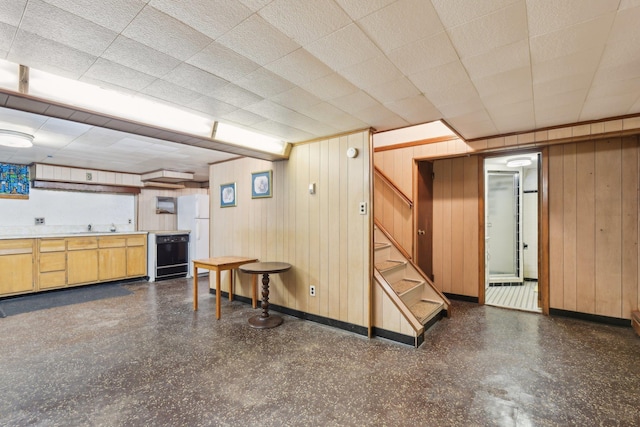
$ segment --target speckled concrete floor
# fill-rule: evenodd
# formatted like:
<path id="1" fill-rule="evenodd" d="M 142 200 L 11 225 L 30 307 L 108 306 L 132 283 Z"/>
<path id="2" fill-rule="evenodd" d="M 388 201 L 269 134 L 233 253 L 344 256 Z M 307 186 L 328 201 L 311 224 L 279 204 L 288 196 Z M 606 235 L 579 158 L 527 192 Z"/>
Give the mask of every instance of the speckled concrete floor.
<path id="1" fill-rule="evenodd" d="M 190 281 L 184 279 L 155 283 L 138 282 L 125 285 L 132 295 L 0 318 L 0 426 L 253 426 L 489 426 L 640 425 L 640 340 L 630 329 L 455 302 L 453 318 L 443 320 L 427 332 L 426 342 L 418 349 L 382 340 L 368 338 L 287 316 L 283 325 L 271 330 L 250 329 L 246 319 L 256 312 L 244 303 L 223 301 L 222 320 L 215 321 L 215 299 L 201 286 L 200 309 L 196 314 L 191 309 Z"/>

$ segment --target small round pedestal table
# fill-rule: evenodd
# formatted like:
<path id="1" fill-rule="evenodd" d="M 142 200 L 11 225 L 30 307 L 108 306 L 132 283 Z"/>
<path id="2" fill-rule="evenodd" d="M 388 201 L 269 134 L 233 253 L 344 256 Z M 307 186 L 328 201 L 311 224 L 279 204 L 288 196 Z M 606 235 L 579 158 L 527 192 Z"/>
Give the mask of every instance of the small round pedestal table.
<path id="1" fill-rule="evenodd" d="M 280 316 L 274 315 L 270 315 L 268 310 L 269 304 L 269 275 L 288 271 L 291 267 L 290 264 L 282 262 L 257 262 L 243 265 L 239 267 L 242 272 L 250 274 L 262 274 L 262 304 L 261 302 L 262 314 L 251 317 L 248 321 L 251 327 L 261 329 L 272 328 L 281 324 L 283 320 Z"/>

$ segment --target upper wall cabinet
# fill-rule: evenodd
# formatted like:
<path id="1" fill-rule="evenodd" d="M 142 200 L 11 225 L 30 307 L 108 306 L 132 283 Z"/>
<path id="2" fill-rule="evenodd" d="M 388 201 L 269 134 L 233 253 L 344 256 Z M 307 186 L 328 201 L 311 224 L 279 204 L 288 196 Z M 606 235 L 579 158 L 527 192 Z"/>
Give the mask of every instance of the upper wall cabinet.
<path id="1" fill-rule="evenodd" d="M 118 186 L 133 187 L 144 187 L 140 175 L 136 174 L 125 173 L 79 168 L 75 168 L 44 164 L 34 164 L 30 170 L 32 180 L 50 181 L 89 184 Z"/>

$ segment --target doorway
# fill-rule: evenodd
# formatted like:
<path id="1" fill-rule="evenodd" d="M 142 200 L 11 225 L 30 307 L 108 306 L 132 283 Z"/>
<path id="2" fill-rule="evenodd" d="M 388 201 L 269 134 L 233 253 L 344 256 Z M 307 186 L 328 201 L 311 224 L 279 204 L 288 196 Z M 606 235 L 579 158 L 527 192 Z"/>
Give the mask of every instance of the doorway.
<path id="1" fill-rule="evenodd" d="M 540 172 L 540 152 L 514 155 L 484 158 L 485 249 L 485 275 L 484 280 L 485 304 L 541 313 L 541 301 L 538 283 L 538 216 L 539 206 L 538 187 Z"/>

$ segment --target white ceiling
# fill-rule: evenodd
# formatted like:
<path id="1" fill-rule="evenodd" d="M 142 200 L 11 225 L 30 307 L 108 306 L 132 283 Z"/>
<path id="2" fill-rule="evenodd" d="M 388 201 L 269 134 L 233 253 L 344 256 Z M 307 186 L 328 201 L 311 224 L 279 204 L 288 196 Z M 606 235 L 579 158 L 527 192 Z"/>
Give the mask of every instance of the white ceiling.
<path id="1" fill-rule="evenodd" d="M 640 0 L 623 0 L 297 0 L 0 0 L 0 58 L 71 78 L 130 93 L 137 93 L 208 115 L 216 119 L 295 142 L 370 127 L 380 131 L 443 119 L 466 139 L 528 130 L 640 112 Z M 108 131 L 90 126 L 67 124 L 57 119 L 22 118 L 0 109 L 0 121 L 29 120 L 39 132 L 48 132 L 60 139 L 32 149 L 33 154 L 17 154 L 15 150 L 0 150 L 0 160 L 19 162 L 19 158 L 47 162 L 141 172 L 162 167 L 196 171 L 200 176 L 209 163 L 232 155 Z"/>

